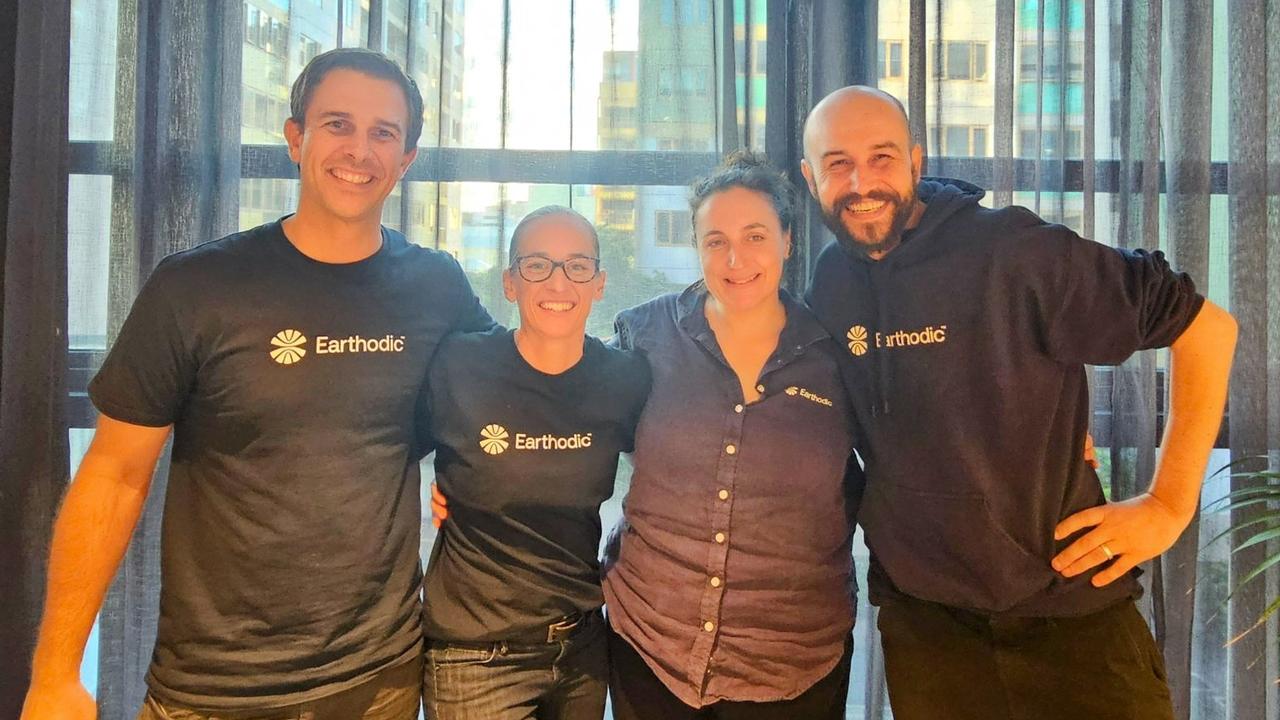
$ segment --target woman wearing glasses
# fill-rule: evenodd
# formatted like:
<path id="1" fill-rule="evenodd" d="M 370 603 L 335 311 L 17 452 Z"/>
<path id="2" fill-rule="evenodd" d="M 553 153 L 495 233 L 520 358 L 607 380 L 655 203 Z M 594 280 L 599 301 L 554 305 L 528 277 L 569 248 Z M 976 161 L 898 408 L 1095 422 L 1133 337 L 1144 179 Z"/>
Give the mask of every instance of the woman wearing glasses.
<path id="1" fill-rule="evenodd" d="M 504 296 L 519 307 L 518 328 L 454 336 L 443 342 L 432 364 L 425 403 L 434 446 L 437 485 L 449 499 L 449 517 L 436 541 L 424 580 L 424 629 L 427 639 L 424 705 L 432 720 L 521 720 L 530 719 L 599 720 L 603 714 L 607 683 L 607 649 L 597 555 L 602 530 L 598 506 L 612 494 L 619 453 L 632 450 L 635 427 L 649 390 L 650 372 L 643 357 L 608 347 L 584 333 L 592 302 L 602 297 L 606 276 L 599 268 L 599 243 L 593 226 L 574 210 L 551 205 L 526 215 L 512 234 L 510 265 L 503 275 Z"/>

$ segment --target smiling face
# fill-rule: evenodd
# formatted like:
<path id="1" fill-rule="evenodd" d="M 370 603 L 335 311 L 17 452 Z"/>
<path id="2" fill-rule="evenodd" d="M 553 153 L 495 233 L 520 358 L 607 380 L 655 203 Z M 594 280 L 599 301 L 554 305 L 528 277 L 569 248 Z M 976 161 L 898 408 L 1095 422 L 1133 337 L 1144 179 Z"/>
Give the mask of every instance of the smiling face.
<path id="1" fill-rule="evenodd" d="M 727 312 L 746 311 L 777 300 L 785 260 L 790 254 L 791 234 L 782 230 L 778 215 L 768 197 L 760 192 L 741 187 L 732 187 L 709 196 L 698 209 L 694 219 L 695 240 L 705 283 L 712 298 Z"/>
<path id="2" fill-rule="evenodd" d="M 531 282 L 523 278 L 515 267 L 510 267 L 503 274 L 504 293 L 507 300 L 516 303 L 520 316 L 522 332 L 546 339 L 581 339 L 585 332 L 586 324 L 593 302 L 602 298 L 606 277 L 602 270 L 589 282 L 577 283 L 569 280 L 563 267 L 555 267 L 548 278 L 540 282 Z M 522 229 L 517 240 L 516 255 L 520 257 L 536 257 L 563 263 L 575 258 L 598 258 L 598 252 L 591 233 L 580 217 L 566 214 L 552 214 L 534 220 Z"/>
<path id="3" fill-rule="evenodd" d="M 286 121 L 285 132 L 291 159 L 299 165 L 300 181 L 299 214 L 314 214 L 341 221 L 379 221 L 383 202 L 416 156 L 416 147 L 406 152 L 404 144 L 409 112 L 404 93 L 395 82 L 370 76 L 351 69 L 339 68 L 327 73 L 312 92 L 302 125 L 291 119 Z"/>
<path id="4" fill-rule="evenodd" d="M 811 193 L 821 206 L 824 222 L 842 244 L 877 258 L 896 247 L 905 228 L 909 227 L 922 208 L 916 195 L 922 159 L 922 149 L 911 142 L 906 117 L 892 100 L 878 91 L 859 88 L 844 88 L 827 97 L 813 110 L 805 128 L 805 157 L 801 167 Z"/>

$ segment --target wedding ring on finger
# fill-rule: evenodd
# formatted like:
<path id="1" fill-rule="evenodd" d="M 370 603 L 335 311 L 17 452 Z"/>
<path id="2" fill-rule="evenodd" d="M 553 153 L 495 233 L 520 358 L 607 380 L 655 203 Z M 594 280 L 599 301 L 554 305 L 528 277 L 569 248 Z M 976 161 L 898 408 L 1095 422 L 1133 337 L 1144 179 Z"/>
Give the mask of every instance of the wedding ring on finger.
<path id="1" fill-rule="evenodd" d="M 1107 560 L 1111 560 L 1116 556 L 1107 545 L 1104 543 L 1100 545 L 1100 548 L 1106 557 Z"/>

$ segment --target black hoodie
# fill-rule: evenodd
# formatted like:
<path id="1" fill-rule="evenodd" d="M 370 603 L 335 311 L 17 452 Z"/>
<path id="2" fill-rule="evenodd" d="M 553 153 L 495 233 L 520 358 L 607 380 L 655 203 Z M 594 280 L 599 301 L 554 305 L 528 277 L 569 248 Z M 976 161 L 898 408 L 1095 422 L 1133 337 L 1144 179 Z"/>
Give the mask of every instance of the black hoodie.
<path id="1" fill-rule="evenodd" d="M 907 233 L 902 244 L 878 261 L 833 242 L 818 257 L 807 301 L 829 332 L 848 346 L 841 369 L 864 433 L 862 448 L 868 481 L 859 517 L 873 558 L 870 588 L 873 602 L 895 593 L 987 613 L 1021 616 L 1063 616 L 1090 613 L 1141 591 L 1133 575 L 1098 590 L 1089 584 L 1090 572 L 1069 580 L 1051 569 L 1050 559 L 1070 542 L 1053 540 L 1054 525 L 1072 513 L 1105 502 L 1100 481 L 1082 457 L 1090 411 L 1084 364 L 1119 364 L 1138 349 L 1167 346 L 1189 325 L 1204 301 L 1186 275 L 1172 272 L 1160 252 L 1123 251 L 1083 239 L 1065 227 L 1047 223 L 1023 207 L 981 208 L 982 189 L 956 180 L 929 180 L 917 189 L 927 208 L 918 226 Z"/>

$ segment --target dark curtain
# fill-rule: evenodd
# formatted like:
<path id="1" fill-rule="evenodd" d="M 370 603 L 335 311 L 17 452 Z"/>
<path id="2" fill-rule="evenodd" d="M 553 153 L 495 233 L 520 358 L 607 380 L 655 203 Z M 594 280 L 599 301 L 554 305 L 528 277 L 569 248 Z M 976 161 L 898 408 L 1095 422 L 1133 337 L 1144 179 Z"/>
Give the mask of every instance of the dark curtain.
<path id="1" fill-rule="evenodd" d="M 0 675 L 0 716 L 17 718 L 29 678 L 29 660 L 43 596 L 47 542 L 53 516 L 68 477 L 68 436 L 64 413 L 67 346 L 66 232 L 68 155 L 67 138 L 67 77 L 69 70 L 69 8 L 67 3 L 21 0 L 0 6 L 0 136 L 0 224 L 4 229 L 0 261 L 3 272 L 3 298 L 0 343 L 0 574 L 0 649 L 7 665 Z"/>
<path id="2" fill-rule="evenodd" d="M 98 76 L 113 91 L 108 131 L 71 138 L 74 172 L 111 179 L 106 247 L 105 342 L 108 346 L 143 279 L 163 255 L 287 212 L 293 172 L 270 130 L 281 122 L 278 96 L 311 48 L 304 43 L 265 59 L 269 12 L 290 26 L 326 16 L 310 33 L 316 51 L 337 45 L 376 46 L 404 61 L 428 97 L 422 158 L 389 201 L 387 221 L 418 241 L 468 258 L 474 234 L 485 234 L 498 258 L 512 223 L 532 203 L 508 196 L 508 185 L 555 189 L 554 202 L 572 203 L 575 183 L 609 189 L 592 198 L 609 247 L 654 234 L 657 216 L 682 229 L 679 185 L 708 168 L 718 153 L 740 146 L 760 148 L 800 187 L 801 127 L 811 105 L 836 86 L 875 83 L 903 99 L 933 172 L 986 185 L 992 205 L 1023 204 L 1086 235 L 1118 246 L 1162 248 L 1241 323 L 1229 416 L 1215 464 L 1265 454 L 1280 463 L 1280 91 L 1280 1 L 1263 0 L 640 0 L 638 45 L 610 45 L 601 81 L 597 138 L 576 130 L 571 98 L 589 88 L 576 78 L 574 45 L 601 26 L 575 27 L 591 7 L 586 0 L 555 4 L 568 25 L 563 77 L 533 77 L 525 72 L 531 48 L 520 41 L 535 4 L 500 1 L 490 37 L 501 83 L 491 97 L 475 92 L 459 43 L 471 3 L 325 0 L 305 3 L 175 0 L 102 0 L 116 10 L 114 38 Z M 86 427 L 87 403 L 76 395 L 103 345 L 72 347 L 74 387 L 68 388 L 68 51 L 71 1 L 20 0 L 0 6 L 0 364 L 0 646 L 11 667 L 0 676 L 0 717 L 17 716 L 43 590 L 49 528 L 68 473 L 68 389 L 74 427 Z M 1170 552 L 1149 565 L 1144 609 L 1165 652 L 1178 718 L 1274 718 L 1280 650 L 1275 622 L 1228 646 L 1277 592 L 1277 573 L 1226 600 L 1235 583 L 1267 548 L 1230 555 L 1225 544 L 1204 546 L 1232 518 L 1205 512 Z M 139 704 L 155 631 L 159 521 L 167 465 L 162 461 L 146 513 L 100 617 L 98 699 L 103 720 L 130 717 Z M 1145 488 L 1157 455 L 1168 384 L 1164 355 L 1146 352 L 1117 369 L 1094 368 L 1095 435 L 1104 451 L 1104 479 L 1118 498 Z M 851 703 L 871 719 L 888 717 L 874 611 L 861 601 Z M 807 199 L 786 283 L 801 290 L 817 252 L 830 238 Z M 669 287 L 611 268 L 611 291 L 631 304 Z M 562 116 L 568 139 L 546 138 L 546 148 L 518 132 L 535 112 Z M 482 297 L 503 311 L 495 274 L 483 263 L 467 270 Z M 482 213 L 463 213 L 462 192 L 492 182 L 493 204 Z M 469 127 L 488 117 L 499 117 L 489 139 L 467 140 Z M 524 89 L 537 84 L 559 99 L 556 103 L 531 101 Z M 957 80 L 948 42 L 971 62 Z M 762 51 L 767 85 L 742 80 L 758 73 Z M 1232 484 L 1218 481 L 1205 503 Z M 753 112 L 762 92 L 768 117 Z M 768 43 L 752 42 L 763 22 Z"/>
<path id="3" fill-rule="evenodd" d="M 121 0 L 118 12 L 116 98 L 116 117 L 111 154 L 113 172 L 109 272 L 108 342 L 113 340 L 141 284 L 163 256 L 236 231 L 240 170 L 240 28 L 242 9 L 240 2 L 193 0 Z M 141 706 L 146 690 L 143 680 L 150 661 L 158 617 L 159 539 L 168 468 L 167 455 L 158 465 L 147 503 L 121 567 L 102 607 L 99 623 L 98 704 L 101 718 L 132 718 Z"/>

